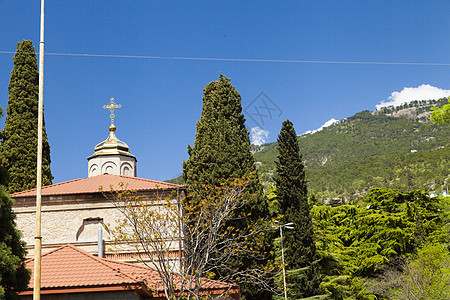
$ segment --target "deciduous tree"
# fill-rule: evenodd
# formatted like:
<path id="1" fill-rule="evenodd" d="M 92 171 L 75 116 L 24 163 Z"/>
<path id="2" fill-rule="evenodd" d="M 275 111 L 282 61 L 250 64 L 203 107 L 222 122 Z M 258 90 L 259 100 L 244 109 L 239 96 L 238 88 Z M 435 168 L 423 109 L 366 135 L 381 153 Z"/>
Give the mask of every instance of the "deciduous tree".
<path id="1" fill-rule="evenodd" d="M 245 217 L 246 213 L 236 214 L 238 210 L 247 204 L 248 198 L 243 198 L 247 188 L 251 186 L 247 178 L 235 180 L 220 186 L 202 186 L 205 197 L 199 198 L 198 201 L 184 202 L 175 195 L 151 198 L 135 194 L 124 187 L 105 193 L 122 213 L 123 218 L 112 232 L 117 243 L 125 242 L 135 250 L 140 261 L 158 272 L 166 299 L 203 299 L 209 289 L 217 289 L 218 282 L 210 278 L 222 281 L 242 284 L 253 282 L 269 288 L 269 269 L 259 268 L 248 268 L 244 270 L 228 262 L 242 256 L 257 260 L 265 257 L 260 252 L 267 229 L 264 223 L 244 229 L 228 225 Z M 191 255 L 177 256 L 181 242 L 190 244 L 192 248 Z M 222 285 L 222 293 L 218 299 L 226 299 L 226 295 L 234 289 L 236 285 Z M 217 273 L 217 269 L 226 270 L 226 272 Z"/>
<path id="2" fill-rule="evenodd" d="M 404 267 L 404 274 L 398 278 L 398 283 L 400 287 L 392 292 L 393 299 L 405 300 L 428 299 L 450 299 L 450 255 L 448 250 L 443 244 L 431 245 L 429 244 L 418 250 L 418 253 L 412 257 Z"/>
<path id="3" fill-rule="evenodd" d="M 433 122 L 433 123 L 440 124 L 450 123 L 450 96 L 449 99 L 448 104 L 444 104 L 442 108 L 436 107 L 432 107 L 433 112 L 430 118 Z"/>

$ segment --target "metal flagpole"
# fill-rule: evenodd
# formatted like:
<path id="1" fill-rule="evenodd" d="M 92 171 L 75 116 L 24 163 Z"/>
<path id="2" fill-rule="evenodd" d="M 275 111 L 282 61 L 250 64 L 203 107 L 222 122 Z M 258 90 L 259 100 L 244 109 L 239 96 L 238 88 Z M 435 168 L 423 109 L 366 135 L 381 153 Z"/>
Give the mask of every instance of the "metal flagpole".
<path id="1" fill-rule="evenodd" d="M 34 273 L 34 279 L 33 300 L 40 300 L 41 280 L 41 254 L 42 250 L 41 223 L 41 205 L 42 183 L 42 151 L 43 129 L 43 97 L 44 75 L 44 0 L 41 0 L 40 32 L 40 39 L 39 68 L 39 91 L 38 114 L 38 134 L 37 157 L 37 179 L 36 202 L 36 225 L 35 248 Z"/>

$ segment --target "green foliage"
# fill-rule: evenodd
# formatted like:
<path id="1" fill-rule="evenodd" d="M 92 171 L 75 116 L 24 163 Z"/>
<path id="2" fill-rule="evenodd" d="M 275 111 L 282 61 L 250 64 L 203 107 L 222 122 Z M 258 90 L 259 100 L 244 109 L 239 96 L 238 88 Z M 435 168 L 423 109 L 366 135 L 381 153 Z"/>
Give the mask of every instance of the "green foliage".
<path id="1" fill-rule="evenodd" d="M 11 78 L 8 90 L 9 94 L 5 126 L 0 135 L 2 139 L 0 147 L 0 163 L 9 172 L 10 178 L 7 188 L 9 193 L 30 189 L 36 187 L 37 151 L 38 95 L 38 80 L 39 80 L 35 50 L 31 41 L 24 41 L 18 43 L 17 51 L 14 57 L 14 67 L 11 73 Z M 42 181 L 43 185 L 51 184 L 53 177 L 50 170 L 50 148 L 44 128 L 43 134 Z"/>
<path id="2" fill-rule="evenodd" d="M 286 230 L 284 241 L 286 257 L 285 261 L 288 272 L 287 280 L 289 285 L 289 296 L 295 299 L 312 296 L 319 294 L 320 275 L 318 271 L 316 260 L 316 250 L 313 235 L 313 226 L 309 210 L 310 210 L 307 195 L 307 186 L 304 168 L 292 122 L 287 120 L 283 122 L 278 139 L 278 153 L 276 164 L 276 174 L 274 178 L 276 185 L 276 194 L 279 204 L 283 223 L 294 223 L 292 230 Z"/>
<path id="3" fill-rule="evenodd" d="M 207 196 L 201 186 L 220 186 L 225 183 L 240 178 L 250 176 L 250 185 L 243 196 L 247 202 L 234 213 L 239 215 L 243 212 L 248 214 L 248 218 L 242 218 L 224 226 L 232 225 L 237 228 L 244 229 L 258 221 L 262 217 L 268 216 L 268 203 L 262 192 L 262 187 L 257 176 L 253 157 L 250 151 L 250 144 L 248 132 L 244 124 L 245 120 L 242 113 L 241 98 L 238 92 L 231 84 L 229 79 L 220 74 L 219 80 L 210 82 L 204 89 L 203 106 L 200 120 L 197 124 L 197 132 L 194 147 L 188 146 L 189 159 L 183 163 L 183 176 L 188 194 L 187 201 L 197 201 Z M 265 260 L 259 261 L 243 256 L 239 259 L 235 259 L 230 263 L 242 269 L 253 268 L 265 264 Z M 263 299 L 269 296 L 253 285 L 242 285 L 242 291 L 246 299 Z M 267 238 L 265 252 L 269 252 L 271 243 Z M 190 245 L 186 244 L 186 255 L 191 255 Z M 224 269 L 217 272 L 226 272 Z"/>
<path id="4" fill-rule="evenodd" d="M 12 209 L 13 201 L 6 192 L 4 186 L 8 180 L 8 173 L 4 167 L 0 165 L 0 299 L 17 299 L 16 293 L 25 290 L 30 279 L 30 272 L 25 269 L 24 263 L 26 252 L 25 245 L 21 240 L 21 234 L 16 228 L 15 219 L 15 215 Z M 0 118 L 4 112 L 0 106 Z"/>
<path id="5" fill-rule="evenodd" d="M 450 299 L 450 252 L 441 244 L 434 245 L 428 244 L 418 250 L 417 255 L 413 255 L 404 269 L 403 275 L 399 278 L 398 283 L 399 287 L 391 293 L 394 299 L 404 300 L 423 299 Z"/>
<path id="6" fill-rule="evenodd" d="M 25 269 L 23 262 L 25 259 L 26 252 L 24 243 L 20 241 L 21 236 L 15 225 L 15 215 L 12 209 L 13 202 L 10 197 L 6 194 L 4 186 L 0 186 L 0 299 L 16 299 L 16 292 L 24 291 L 27 287 L 30 277 L 29 271 Z"/>
<path id="7" fill-rule="evenodd" d="M 442 108 L 436 107 L 432 107 L 433 112 L 430 118 L 435 124 L 441 124 L 450 123 L 450 96 L 448 99 L 448 104 L 444 104 Z"/>
<path id="8" fill-rule="evenodd" d="M 231 84 L 229 79 L 221 74 L 219 80 L 210 82 L 204 89 L 203 108 L 200 121 L 197 122 L 197 131 L 193 149 L 188 145 L 189 158 L 183 165 L 183 175 L 188 189 L 193 184 L 202 184 L 219 185 L 225 180 L 232 178 L 239 178 L 252 172 L 255 171 L 254 161 L 250 151 L 250 146 L 248 132 L 244 124 L 245 120 L 242 113 L 241 98 L 238 92 Z"/>
<path id="9" fill-rule="evenodd" d="M 427 117 L 421 118 L 426 115 L 432 105 L 442 105 L 447 99 L 431 102 L 411 104 L 404 107 L 386 108 L 376 112 L 362 112 L 313 134 L 308 134 L 297 137 L 305 166 L 306 176 L 309 182 L 308 189 L 322 202 L 336 200 L 337 204 L 348 203 L 354 203 L 362 195 L 366 194 L 371 188 L 380 187 L 408 190 L 408 171 L 412 178 L 413 189 L 442 190 L 448 185 L 447 178 L 450 167 L 450 146 L 448 136 L 450 124 L 438 126 L 427 121 Z M 277 152 L 277 142 L 259 147 L 254 156 L 262 165 L 258 168 L 263 184 L 273 183 L 272 174 L 276 168 L 275 163 Z"/>
<path id="10" fill-rule="evenodd" d="M 397 107 L 383 108 L 375 112 L 362 112 L 313 134 L 308 134 L 297 137 L 304 162 L 309 191 L 314 194 L 320 203 L 327 202 L 334 205 L 345 203 L 354 203 L 362 195 L 366 194 L 371 188 L 380 187 L 408 190 L 408 172 L 412 180 L 413 189 L 420 189 L 442 191 L 448 186 L 448 171 L 450 167 L 450 146 L 448 136 L 450 123 L 438 126 L 429 122 L 428 118 L 431 105 L 442 107 L 449 100 L 445 98 L 435 101 L 416 101 Z M 269 185 L 273 185 L 273 176 L 277 151 L 277 142 L 253 148 L 255 160 L 262 163 L 258 170 L 261 181 L 265 186 L 266 191 L 270 190 Z M 178 178 L 177 183 L 183 183 L 182 178 Z"/>
<path id="11" fill-rule="evenodd" d="M 422 241 L 446 243 L 449 237 L 445 233 L 446 213 L 448 202 L 442 197 L 431 198 L 423 192 L 415 191 L 403 193 L 392 189 L 377 188 L 370 191 L 361 205 L 343 205 L 335 207 L 325 206 L 314 206 L 311 211 L 315 225 L 315 231 L 317 242 L 317 250 L 325 276 L 321 286 L 330 294 L 332 299 L 374 299 L 365 283 L 367 279 L 383 275 L 387 267 L 398 259 L 415 252 L 417 244 L 417 236 L 420 232 Z"/>

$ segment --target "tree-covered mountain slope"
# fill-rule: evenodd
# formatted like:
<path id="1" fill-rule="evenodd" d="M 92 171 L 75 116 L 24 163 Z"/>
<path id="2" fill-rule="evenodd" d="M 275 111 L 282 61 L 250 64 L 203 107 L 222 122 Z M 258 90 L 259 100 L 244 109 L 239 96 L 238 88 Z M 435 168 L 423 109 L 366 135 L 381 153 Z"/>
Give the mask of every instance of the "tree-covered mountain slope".
<path id="1" fill-rule="evenodd" d="M 447 103 L 447 99 L 426 101 L 415 101 L 401 106 L 383 108 L 374 112 L 363 111 L 315 133 L 302 135 L 297 137 L 305 166 L 309 192 L 314 194 L 319 200 L 326 201 L 334 199 L 341 201 L 351 201 L 375 187 L 395 188 L 405 191 L 419 188 L 439 191 L 447 189 L 450 182 L 450 125 L 434 125 L 429 120 L 432 106 L 442 106 Z M 260 146 L 252 146 L 261 181 L 268 189 L 273 182 L 277 142 Z M 182 183 L 181 177 L 170 181 Z"/>
<path id="2" fill-rule="evenodd" d="M 436 101 L 418 101 L 398 107 L 384 108 L 376 112 L 364 111 L 315 133 L 298 136 L 300 151 L 303 155 L 310 192 L 314 193 L 317 198 L 324 200 L 338 198 L 349 200 L 353 199 L 374 187 L 397 188 L 403 190 L 422 188 L 429 190 L 441 190 L 446 188 L 450 179 L 449 173 L 450 165 L 450 125 L 435 125 L 428 121 L 430 113 L 430 107 L 434 105 L 441 106 L 445 103 L 446 99 Z M 275 168 L 274 160 L 276 156 L 276 142 L 254 149 L 255 161 L 260 162 L 259 172 L 264 183 L 272 183 L 272 175 Z"/>

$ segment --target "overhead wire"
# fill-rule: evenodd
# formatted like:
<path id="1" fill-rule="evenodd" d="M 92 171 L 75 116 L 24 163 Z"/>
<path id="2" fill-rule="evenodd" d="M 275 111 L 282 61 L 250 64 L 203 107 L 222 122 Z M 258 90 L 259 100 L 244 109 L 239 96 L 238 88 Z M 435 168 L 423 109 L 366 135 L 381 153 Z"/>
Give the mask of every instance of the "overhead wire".
<path id="1" fill-rule="evenodd" d="M 210 57 L 195 57 L 173 56 L 161 56 L 139 55 L 127 55 L 105 54 L 75 53 L 56 53 L 48 52 L 44 55 L 59 56 L 86 57 L 122 58 L 141 59 L 177 60 L 206 61 L 242 62 L 250 62 L 273 63 L 294 63 L 317 64 L 346 64 L 369 65 L 401 65 L 424 66 L 450 66 L 450 63 L 417 62 L 373 61 L 350 61 L 328 60 L 305 60 L 283 59 L 263 59 L 241 58 L 232 58 Z M 0 54 L 14 54 L 17 52 L 9 51 L 0 51 Z M 37 54 L 35 53 L 23 53 L 26 54 Z"/>

